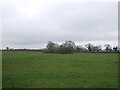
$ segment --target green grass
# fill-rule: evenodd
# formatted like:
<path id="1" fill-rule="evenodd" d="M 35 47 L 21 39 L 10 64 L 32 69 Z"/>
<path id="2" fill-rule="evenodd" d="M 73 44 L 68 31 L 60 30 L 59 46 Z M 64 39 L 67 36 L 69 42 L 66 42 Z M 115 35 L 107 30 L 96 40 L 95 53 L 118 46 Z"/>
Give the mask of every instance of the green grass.
<path id="1" fill-rule="evenodd" d="M 3 83 L 3 88 L 117 88 L 118 86 L 118 54 L 98 53 L 85 53 L 65 54 L 45 54 L 38 52 L 13 52 L 8 51 L 4 52 L 3 53 L 3 64 L 3 80 L 2 85 Z"/>

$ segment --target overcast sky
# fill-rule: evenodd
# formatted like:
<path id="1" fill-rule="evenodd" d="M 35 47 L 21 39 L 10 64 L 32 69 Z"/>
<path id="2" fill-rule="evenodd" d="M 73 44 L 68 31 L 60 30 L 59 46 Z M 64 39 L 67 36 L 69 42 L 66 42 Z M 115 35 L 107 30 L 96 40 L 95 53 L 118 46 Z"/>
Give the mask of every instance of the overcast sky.
<path id="1" fill-rule="evenodd" d="M 87 42 L 92 43 L 96 45 L 100 44 L 103 45 L 107 43 L 112 44 L 110 45 L 114 46 L 118 45 L 118 9 L 117 2 L 80 2 L 76 0 L 70 1 L 72 0 L 15 0 L 5 0 L 2 4 L 2 30 L 3 28 L 2 34 L 2 38 L 3 48 L 7 46 L 9 47 L 16 48 L 44 48 L 46 45 L 48 41 L 59 42 L 57 43 L 63 42 L 69 40 L 74 41 L 78 46 L 78 44 L 83 45 L 89 43 Z"/>

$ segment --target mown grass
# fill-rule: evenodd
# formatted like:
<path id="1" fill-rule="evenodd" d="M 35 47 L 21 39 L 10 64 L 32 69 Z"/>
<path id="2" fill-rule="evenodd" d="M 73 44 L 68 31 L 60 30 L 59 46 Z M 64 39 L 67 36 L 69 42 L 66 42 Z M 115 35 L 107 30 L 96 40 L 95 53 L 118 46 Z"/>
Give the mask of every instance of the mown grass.
<path id="1" fill-rule="evenodd" d="M 3 88 L 117 88 L 118 86 L 118 54 L 98 53 L 85 53 L 65 54 L 45 54 L 38 52 L 22 52 L 24 51 L 19 52 L 5 51 L 7 52 L 3 52 L 3 57 L 2 61 L 3 67 L 3 80 L 2 82 Z"/>

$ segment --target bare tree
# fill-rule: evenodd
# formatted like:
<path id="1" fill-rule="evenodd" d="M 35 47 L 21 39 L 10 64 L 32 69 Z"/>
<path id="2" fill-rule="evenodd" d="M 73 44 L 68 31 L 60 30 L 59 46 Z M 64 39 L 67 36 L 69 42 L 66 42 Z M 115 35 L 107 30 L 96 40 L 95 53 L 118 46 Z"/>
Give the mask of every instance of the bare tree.
<path id="1" fill-rule="evenodd" d="M 89 43 L 84 46 L 87 47 L 88 51 L 90 51 L 91 53 L 93 46 L 91 43 Z"/>
<path id="2" fill-rule="evenodd" d="M 105 50 L 108 52 L 112 51 L 110 44 L 105 44 L 104 47 L 105 45 Z"/>
<path id="3" fill-rule="evenodd" d="M 9 50 L 9 47 L 6 47 L 6 50 Z"/>
<path id="4" fill-rule="evenodd" d="M 61 45 L 64 47 L 67 47 L 75 49 L 76 47 L 75 43 L 72 41 L 67 41 Z"/>
<path id="5" fill-rule="evenodd" d="M 114 52 L 117 52 L 118 50 L 118 46 L 114 47 L 113 48 Z"/>
<path id="6" fill-rule="evenodd" d="M 76 51 L 79 52 L 86 52 L 88 50 L 80 45 L 79 44 L 76 48 Z"/>
<path id="7" fill-rule="evenodd" d="M 98 46 L 94 46 L 91 48 L 93 52 L 100 52 L 101 50 L 101 46 L 100 45 Z"/>
<path id="8" fill-rule="evenodd" d="M 49 41 L 46 47 L 48 48 L 46 49 L 54 48 L 60 46 L 56 43 L 51 42 L 53 41 Z"/>

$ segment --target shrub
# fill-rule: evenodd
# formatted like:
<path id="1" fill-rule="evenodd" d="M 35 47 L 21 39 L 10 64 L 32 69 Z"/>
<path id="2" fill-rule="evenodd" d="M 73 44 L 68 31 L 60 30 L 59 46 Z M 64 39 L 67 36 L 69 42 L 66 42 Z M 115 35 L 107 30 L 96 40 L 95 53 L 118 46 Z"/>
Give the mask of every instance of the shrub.
<path id="1" fill-rule="evenodd" d="M 74 53 L 74 49 L 69 47 L 57 47 L 55 48 L 47 49 L 42 52 L 47 53 L 54 53 L 65 54 L 69 54 Z"/>

